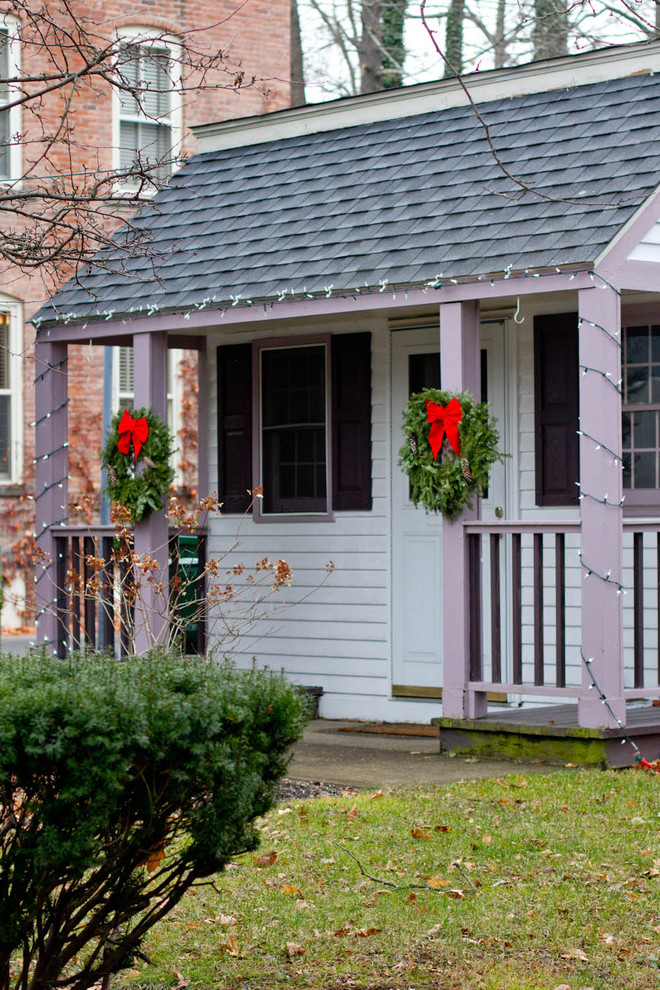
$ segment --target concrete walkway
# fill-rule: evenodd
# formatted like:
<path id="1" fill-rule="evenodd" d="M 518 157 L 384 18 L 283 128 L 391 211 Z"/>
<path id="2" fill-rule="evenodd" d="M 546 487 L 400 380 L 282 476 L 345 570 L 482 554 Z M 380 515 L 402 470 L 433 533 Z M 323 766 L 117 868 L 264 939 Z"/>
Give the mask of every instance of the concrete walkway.
<path id="1" fill-rule="evenodd" d="M 502 776 L 508 773 L 545 773 L 557 771 L 561 767 L 531 762 L 527 763 L 455 757 L 440 754 L 438 738 L 343 732 L 339 729 L 360 723 L 318 719 L 310 722 L 303 738 L 294 749 L 294 755 L 287 774 L 295 779 L 379 789 L 408 787 L 417 784 L 428 784 Z"/>

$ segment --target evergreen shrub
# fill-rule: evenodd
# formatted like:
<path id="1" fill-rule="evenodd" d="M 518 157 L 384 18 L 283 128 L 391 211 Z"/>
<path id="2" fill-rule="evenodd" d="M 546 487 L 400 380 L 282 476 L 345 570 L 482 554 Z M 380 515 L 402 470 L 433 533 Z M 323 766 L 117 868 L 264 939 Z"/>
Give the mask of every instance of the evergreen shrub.
<path id="1" fill-rule="evenodd" d="M 288 749 L 303 731 L 303 703 L 296 687 L 268 671 L 240 671 L 199 658 L 186 660 L 157 652 L 120 663 L 106 656 L 75 656 L 62 661 L 40 652 L 23 658 L 0 657 L 0 987 L 34 990 L 62 985 L 81 990 L 131 964 L 148 929 L 172 909 L 192 883 L 219 872 L 233 856 L 256 847 L 259 837 L 253 821 L 272 805 L 276 781 L 285 773 Z"/>

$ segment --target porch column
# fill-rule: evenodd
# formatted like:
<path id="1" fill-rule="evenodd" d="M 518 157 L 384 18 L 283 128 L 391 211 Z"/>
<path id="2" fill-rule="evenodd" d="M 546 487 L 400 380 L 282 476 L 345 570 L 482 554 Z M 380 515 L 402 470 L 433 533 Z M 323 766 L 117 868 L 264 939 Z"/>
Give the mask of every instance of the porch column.
<path id="1" fill-rule="evenodd" d="M 580 432 L 581 555 L 582 583 L 582 649 L 597 682 L 617 718 L 625 723 L 625 702 L 623 697 L 622 600 L 619 583 L 622 579 L 622 551 L 623 511 L 620 503 L 622 495 L 621 434 L 621 393 L 620 302 L 615 290 L 596 285 L 579 292 Z M 617 724 L 594 688 L 589 673 L 583 664 L 582 693 L 578 702 L 579 725 L 587 728 L 612 727 Z"/>
<path id="2" fill-rule="evenodd" d="M 35 347 L 35 533 L 37 548 L 44 557 L 36 564 L 36 604 L 37 644 L 50 647 L 54 653 L 59 652 L 57 642 L 60 631 L 56 612 L 58 560 L 55 539 L 59 526 L 67 521 L 68 489 L 67 402 L 67 344 L 37 340 Z"/>
<path id="3" fill-rule="evenodd" d="M 168 515 L 166 509 L 150 513 L 135 525 L 134 537 L 136 554 L 141 558 L 148 554 L 157 564 L 151 581 L 147 581 L 145 574 L 139 575 L 141 585 L 135 612 L 135 652 L 140 655 L 155 645 L 167 643 L 168 633 L 169 575 Z M 134 396 L 135 408 L 147 407 L 167 421 L 167 332 L 135 334 L 133 338 L 135 391 Z"/>
<path id="4" fill-rule="evenodd" d="M 443 616 L 443 716 L 472 719 L 487 712 L 487 698 L 485 693 L 468 690 L 467 685 L 470 674 L 467 545 L 462 523 L 479 516 L 479 505 L 472 512 L 466 510 L 453 522 L 443 518 L 442 528 Z M 480 318 L 478 301 L 448 303 L 440 305 L 440 324 L 441 384 L 443 389 L 454 391 L 469 391 L 478 402 L 480 395 Z"/>

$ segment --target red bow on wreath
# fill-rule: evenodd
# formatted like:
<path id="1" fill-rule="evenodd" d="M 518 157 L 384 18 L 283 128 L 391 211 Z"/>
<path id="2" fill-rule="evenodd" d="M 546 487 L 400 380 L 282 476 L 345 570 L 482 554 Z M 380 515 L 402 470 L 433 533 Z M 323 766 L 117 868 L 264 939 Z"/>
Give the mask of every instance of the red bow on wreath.
<path id="1" fill-rule="evenodd" d="M 117 446 L 120 452 L 127 455 L 129 454 L 131 441 L 133 442 L 134 452 L 136 461 L 141 448 L 147 439 L 149 431 L 146 418 L 142 417 L 137 420 L 132 417 L 129 412 L 125 409 L 121 420 L 118 426 L 118 431 L 120 435 Z"/>
<path id="2" fill-rule="evenodd" d="M 458 424 L 462 418 L 462 409 L 458 399 L 454 398 L 444 407 L 429 400 L 426 401 L 427 417 L 428 421 L 431 425 L 429 436 L 429 441 L 435 460 L 441 448 L 444 434 L 446 433 L 449 443 L 457 456 L 460 456 L 460 441 L 458 431 Z"/>

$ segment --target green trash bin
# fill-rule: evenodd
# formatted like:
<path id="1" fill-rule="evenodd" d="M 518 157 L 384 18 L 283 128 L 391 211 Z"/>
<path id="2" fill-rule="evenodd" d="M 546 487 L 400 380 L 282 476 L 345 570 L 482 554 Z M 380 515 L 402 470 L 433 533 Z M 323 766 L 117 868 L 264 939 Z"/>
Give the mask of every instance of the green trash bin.
<path id="1" fill-rule="evenodd" d="M 202 584 L 200 580 L 200 566 L 198 544 L 198 537 L 194 535 L 179 535 L 178 540 L 178 555 L 170 556 L 170 594 L 171 606 L 176 608 L 182 620 L 189 620 L 184 627 L 182 649 L 185 654 L 201 654 L 200 619 L 199 611 L 202 604 Z M 181 582 L 180 588 L 175 588 L 173 582 L 177 572 Z"/>

